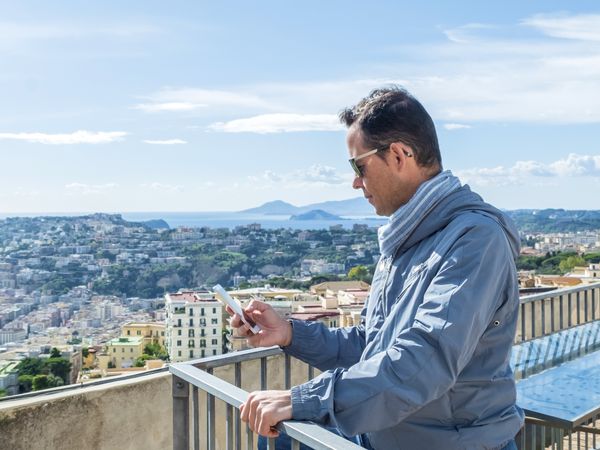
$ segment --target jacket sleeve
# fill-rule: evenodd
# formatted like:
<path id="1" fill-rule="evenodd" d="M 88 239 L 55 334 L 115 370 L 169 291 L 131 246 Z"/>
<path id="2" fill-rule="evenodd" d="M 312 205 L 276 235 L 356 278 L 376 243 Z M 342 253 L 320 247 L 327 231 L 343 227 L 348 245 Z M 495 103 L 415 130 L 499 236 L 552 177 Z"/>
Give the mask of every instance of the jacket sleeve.
<path id="1" fill-rule="evenodd" d="M 429 402 L 439 397 L 452 387 L 461 371 L 469 361 L 500 303 L 506 299 L 508 280 L 515 274 L 510 267 L 513 260 L 504 235 L 499 229 L 491 226 L 475 226 L 463 234 L 448 251 L 438 271 L 425 291 L 423 299 L 411 327 L 400 331 L 389 348 L 346 369 L 339 368 L 325 372 L 309 382 L 292 388 L 292 400 L 293 418 L 297 420 L 310 420 L 337 427 L 347 436 L 384 429 L 399 423 L 409 415 Z"/>
<path id="2" fill-rule="evenodd" d="M 291 345 L 282 349 L 287 353 L 323 371 L 338 368 L 347 368 L 359 361 L 365 345 L 364 310 L 361 315 L 361 325 L 352 327 L 338 328 L 329 328 L 318 322 L 309 322 L 297 320 L 292 321 L 293 332 Z"/>

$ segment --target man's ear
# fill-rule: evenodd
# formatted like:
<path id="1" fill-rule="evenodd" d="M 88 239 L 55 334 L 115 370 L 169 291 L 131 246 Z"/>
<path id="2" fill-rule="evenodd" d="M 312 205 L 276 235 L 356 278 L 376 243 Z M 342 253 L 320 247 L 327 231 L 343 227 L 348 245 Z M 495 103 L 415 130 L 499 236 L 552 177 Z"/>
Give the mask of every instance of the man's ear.
<path id="1" fill-rule="evenodd" d="M 413 158 L 413 153 L 412 149 L 408 146 L 400 142 L 390 144 L 390 152 L 393 157 L 393 161 L 399 169 L 406 163 L 408 158 Z"/>

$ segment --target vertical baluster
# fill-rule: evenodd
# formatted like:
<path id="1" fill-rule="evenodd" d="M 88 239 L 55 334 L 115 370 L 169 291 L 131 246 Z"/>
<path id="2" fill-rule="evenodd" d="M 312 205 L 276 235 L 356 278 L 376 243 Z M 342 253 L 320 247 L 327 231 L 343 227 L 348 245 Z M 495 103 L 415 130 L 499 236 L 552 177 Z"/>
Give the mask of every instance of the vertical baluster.
<path id="1" fill-rule="evenodd" d="M 584 292 L 583 290 L 584 302 L 584 323 L 586 323 L 590 320 L 589 315 L 589 309 L 588 305 L 589 297 L 587 288 Z"/>
<path id="2" fill-rule="evenodd" d="M 531 433 L 532 439 L 531 437 L 532 443 L 531 449 L 534 450 L 536 449 L 536 441 L 537 425 L 533 424 L 532 425 L 531 427 L 532 431 L 532 435 Z"/>
<path id="3" fill-rule="evenodd" d="M 541 301 L 541 336 L 545 336 L 546 334 L 545 321 L 546 321 L 545 310 L 545 305 L 546 301 L 547 300 L 543 299 Z"/>
<path id="4" fill-rule="evenodd" d="M 267 441 L 267 450 L 276 450 L 275 443 L 275 439 L 273 438 L 269 438 Z"/>
<path id="5" fill-rule="evenodd" d="M 253 439 L 253 433 L 248 425 L 246 423 L 246 449 L 249 450 L 254 450 Z"/>
<path id="6" fill-rule="evenodd" d="M 567 324 L 569 328 L 572 326 L 572 295 L 570 291 L 567 295 L 568 313 L 567 319 L 568 318 Z"/>
<path id="7" fill-rule="evenodd" d="M 593 322 L 595 319 L 596 321 L 596 303 L 595 296 L 596 298 L 595 292 L 596 294 L 596 289 L 592 289 L 591 292 L 591 304 L 592 308 L 591 314 Z"/>
<path id="8" fill-rule="evenodd" d="M 300 442 L 294 439 L 292 439 L 292 441 L 291 450 L 300 450 Z"/>
<path id="9" fill-rule="evenodd" d="M 551 330 L 552 334 L 555 330 L 556 332 L 555 325 L 555 297 L 551 297 L 550 301 L 551 317 L 550 323 L 551 327 Z"/>
<path id="10" fill-rule="evenodd" d="M 207 393 L 207 448 L 210 450 L 215 450 L 215 400 L 214 396 Z M 214 370 L 209 368 L 207 372 L 212 375 Z"/>
<path id="11" fill-rule="evenodd" d="M 189 385 L 185 380 L 173 375 L 172 380 L 173 417 L 173 450 L 188 450 L 189 446 Z"/>
<path id="12" fill-rule="evenodd" d="M 544 448 L 545 448 L 546 438 L 546 427 L 545 425 L 541 425 L 540 428 L 541 428 L 540 443 L 541 447 Z"/>
<path id="13" fill-rule="evenodd" d="M 314 378 L 314 367 L 313 367 L 310 365 L 308 365 L 308 380 L 310 380 Z"/>
<path id="14" fill-rule="evenodd" d="M 241 425 L 240 412 L 236 408 L 235 423 L 235 450 L 241 450 Z M 241 374 L 241 363 L 237 362 L 234 366 L 235 378 L 235 386 L 241 388 L 242 379 Z"/>
<path id="15" fill-rule="evenodd" d="M 226 450 L 233 450 L 233 409 L 232 405 L 228 404 L 226 406 Z"/>
<path id="16" fill-rule="evenodd" d="M 198 387 L 193 385 L 192 394 L 192 400 L 193 422 L 193 432 L 194 446 L 194 450 L 199 450 L 200 446 L 199 418 L 199 406 Z"/>
<path id="17" fill-rule="evenodd" d="M 290 389 L 291 387 L 291 357 L 287 354 L 285 354 L 285 381 L 284 379 L 285 385 L 285 389 Z"/>
<path id="18" fill-rule="evenodd" d="M 262 357 L 260 363 L 261 364 L 260 371 L 260 380 L 261 390 L 266 390 L 267 388 L 267 359 L 266 357 Z"/>
<path id="19" fill-rule="evenodd" d="M 521 342 L 527 340 L 526 335 L 526 304 L 523 303 L 519 306 L 521 306 Z"/>
<path id="20" fill-rule="evenodd" d="M 558 450 L 563 450 L 564 444 L 564 432 L 562 428 L 560 428 L 559 430 L 558 428 L 558 433 L 559 441 L 558 439 L 559 444 L 558 446 Z"/>
<path id="21" fill-rule="evenodd" d="M 531 308 L 531 319 L 530 317 L 531 323 L 531 338 L 535 338 L 536 336 L 536 331 L 535 327 L 536 323 L 535 306 L 536 301 L 532 301 L 534 302 L 530 302 Z"/>
<path id="22" fill-rule="evenodd" d="M 558 329 L 562 330 L 564 327 L 564 318 L 563 320 L 564 313 L 563 309 L 564 305 L 563 296 L 562 293 L 559 297 L 559 301 L 560 311 L 559 318 L 560 328 Z"/>
<path id="23" fill-rule="evenodd" d="M 580 311 L 581 313 L 580 296 L 580 291 L 577 291 L 576 294 L 576 303 L 577 307 L 576 320 L 577 320 L 576 325 L 582 324 L 581 323 L 581 317 Z"/>

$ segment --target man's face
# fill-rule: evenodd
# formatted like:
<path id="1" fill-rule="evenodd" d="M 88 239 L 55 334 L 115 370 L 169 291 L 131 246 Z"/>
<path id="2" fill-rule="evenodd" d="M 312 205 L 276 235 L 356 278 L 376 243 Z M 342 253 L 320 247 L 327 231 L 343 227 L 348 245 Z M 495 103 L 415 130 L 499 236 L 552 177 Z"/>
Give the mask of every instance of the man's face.
<path id="1" fill-rule="evenodd" d="M 389 150 L 382 153 L 383 158 L 377 154 L 370 155 L 355 162 L 360 168 L 363 176 L 354 178 L 353 188 L 362 190 L 365 197 L 373 205 L 377 215 L 388 216 L 394 213 L 402 204 L 406 203 L 412 194 L 407 197 L 407 193 L 394 162 L 394 157 Z M 355 158 L 372 150 L 364 145 L 361 132 L 358 128 L 352 127 L 348 130 L 347 143 L 350 157 Z"/>

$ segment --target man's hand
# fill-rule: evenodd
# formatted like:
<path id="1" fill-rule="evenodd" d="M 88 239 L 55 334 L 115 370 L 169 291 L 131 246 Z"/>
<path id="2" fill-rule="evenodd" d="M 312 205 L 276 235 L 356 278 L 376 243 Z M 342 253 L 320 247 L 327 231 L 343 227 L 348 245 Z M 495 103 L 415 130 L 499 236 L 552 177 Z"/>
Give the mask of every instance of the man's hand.
<path id="1" fill-rule="evenodd" d="M 265 437 L 272 438 L 279 436 L 279 434 L 273 427 L 278 423 L 292 418 L 291 392 L 288 390 L 284 391 L 273 390 L 269 391 L 257 391 L 250 393 L 246 402 L 240 406 L 241 420 L 248 423 L 251 430 Z"/>
<path id="2" fill-rule="evenodd" d="M 232 315 L 231 322 L 231 326 L 236 329 L 238 335 L 246 337 L 250 345 L 254 347 L 266 347 L 276 345 L 283 346 L 287 346 L 291 343 L 292 337 L 292 328 L 290 323 L 279 316 L 269 304 L 256 300 L 252 300 L 248 306 L 244 309 L 247 318 L 259 325 L 261 329 L 257 334 L 252 333 L 247 325 L 243 323 L 239 315 L 235 314 L 228 305 L 227 312 Z"/>

